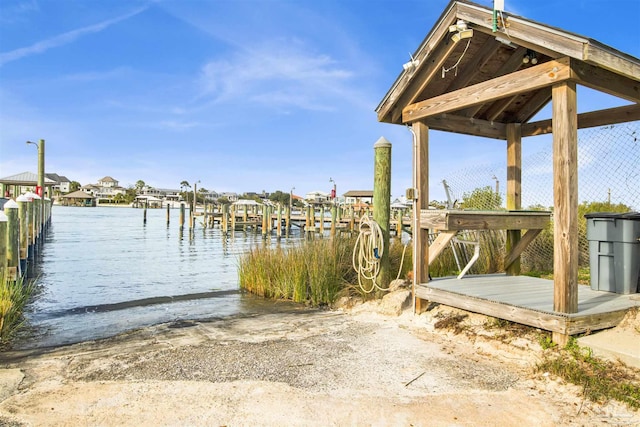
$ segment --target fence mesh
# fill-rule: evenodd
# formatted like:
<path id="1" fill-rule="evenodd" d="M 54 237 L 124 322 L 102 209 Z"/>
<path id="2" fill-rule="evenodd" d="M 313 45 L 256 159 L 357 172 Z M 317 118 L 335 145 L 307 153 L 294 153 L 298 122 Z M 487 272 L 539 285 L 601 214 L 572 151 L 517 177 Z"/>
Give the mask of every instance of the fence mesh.
<path id="1" fill-rule="evenodd" d="M 588 267 L 589 260 L 585 213 L 594 212 L 623 212 L 640 210 L 640 121 L 580 130 L 578 134 L 578 192 L 579 210 L 578 214 L 579 242 L 579 267 Z M 506 197 L 506 179 L 506 149 L 505 160 L 494 164 L 481 165 L 452 172 L 442 181 L 448 188 L 451 202 L 455 202 L 456 207 L 486 210 L 504 209 Z M 523 139 L 522 176 L 522 209 L 553 211 L 553 163 L 551 135 L 545 135 Z M 522 272 L 533 271 L 553 272 L 553 224 L 551 223 L 529 246 L 522 256 Z M 493 240 L 489 257 L 495 257 L 494 250 L 500 250 L 499 259 L 504 258 L 504 232 L 487 232 L 483 239 Z M 489 260 L 478 262 L 471 271 L 477 273 L 486 273 L 502 268 Z M 470 257 L 468 244 L 455 250 L 466 258 Z M 453 253 L 444 256 L 452 259 Z"/>

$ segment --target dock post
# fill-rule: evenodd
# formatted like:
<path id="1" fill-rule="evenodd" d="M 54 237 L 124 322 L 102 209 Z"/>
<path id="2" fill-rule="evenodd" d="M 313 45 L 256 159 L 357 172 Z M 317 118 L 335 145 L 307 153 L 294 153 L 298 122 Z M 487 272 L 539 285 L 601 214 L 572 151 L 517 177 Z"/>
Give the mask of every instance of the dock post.
<path id="1" fill-rule="evenodd" d="M 320 216 L 319 221 L 319 226 L 320 234 L 323 235 L 324 233 L 324 219 L 325 209 L 324 205 L 321 205 L 319 215 Z"/>
<path id="2" fill-rule="evenodd" d="M 382 231 L 384 250 L 381 257 L 380 264 L 380 271 L 376 281 L 381 288 L 388 288 L 390 283 L 391 274 L 390 269 L 389 246 L 390 238 L 390 218 L 391 176 L 391 152 L 392 144 L 382 136 L 374 145 L 374 197 L 373 218 Z"/>
<path id="3" fill-rule="evenodd" d="M 4 211 L 0 211 L 0 280 L 3 281 L 7 278 L 7 229 L 7 225 L 8 219 Z M 0 285 L 4 285 L 4 282 L 0 282 Z"/>
<path id="4" fill-rule="evenodd" d="M 34 217 L 35 205 L 33 195 L 33 193 L 28 192 L 26 195 L 30 201 L 27 205 L 27 215 L 28 219 L 27 236 L 27 254 L 28 264 L 32 264 L 34 259 L 34 244 L 35 240 L 34 233 Z"/>
<path id="5" fill-rule="evenodd" d="M 266 238 L 267 230 L 267 206 L 263 204 L 262 209 L 262 222 L 261 231 L 263 238 Z"/>
<path id="6" fill-rule="evenodd" d="M 228 222 L 229 218 L 228 217 L 229 205 L 225 204 L 224 203 L 221 207 L 221 216 L 220 225 L 223 233 L 226 234 L 228 233 Z"/>
<path id="7" fill-rule="evenodd" d="M 311 205 L 308 205 L 306 210 L 305 225 L 305 231 L 311 231 L 311 221 L 312 209 L 313 209 Z"/>
<path id="8" fill-rule="evenodd" d="M 353 233 L 355 229 L 355 210 L 353 206 L 350 206 L 349 210 L 350 218 L 350 225 L 349 223 L 350 228 L 350 232 Z"/>
<path id="9" fill-rule="evenodd" d="M 234 232 L 236 227 L 236 205 L 231 205 L 231 231 Z"/>
<path id="10" fill-rule="evenodd" d="M 16 281 L 20 274 L 19 253 L 19 228 L 18 205 L 15 201 L 10 200 L 4 204 L 4 211 L 7 217 L 7 238 L 6 242 L 7 250 L 7 277 L 9 281 Z"/>
<path id="11" fill-rule="evenodd" d="M 279 240 L 281 238 L 282 234 L 282 207 L 281 203 L 278 203 L 277 208 L 277 217 L 276 234 Z"/>
<path id="12" fill-rule="evenodd" d="M 18 205 L 19 227 L 19 249 L 20 269 L 23 273 L 27 271 L 28 245 L 28 239 L 29 219 L 27 214 L 28 212 L 28 205 L 30 201 L 28 197 L 24 195 L 20 195 L 15 199 Z"/>
<path id="13" fill-rule="evenodd" d="M 291 219 L 291 210 L 289 206 L 285 206 L 285 234 L 287 237 L 290 233 Z"/>
<path id="14" fill-rule="evenodd" d="M 182 201 L 180 204 L 179 223 L 179 227 L 181 231 L 184 227 L 185 217 L 185 205 Z"/>
<path id="15" fill-rule="evenodd" d="M 330 234 L 331 238 L 334 238 L 336 234 L 336 230 L 337 214 L 338 209 L 336 205 L 334 204 L 331 208 L 331 225 Z"/>
<path id="16" fill-rule="evenodd" d="M 143 224 L 146 224 L 147 222 L 147 215 L 148 203 L 148 199 L 146 199 L 145 202 L 145 204 L 143 212 Z"/>
<path id="17" fill-rule="evenodd" d="M 397 218 L 396 233 L 397 237 L 401 240 L 402 239 L 403 227 L 403 219 L 404 209 L 400 209 L 398 211 Z"/>
<path id="18" fill-rule="evenodd" d="M 166 212 L 166 220 L 167 228 L 170 224 L 170 205 L 171 204 L 167 203 Z"/>

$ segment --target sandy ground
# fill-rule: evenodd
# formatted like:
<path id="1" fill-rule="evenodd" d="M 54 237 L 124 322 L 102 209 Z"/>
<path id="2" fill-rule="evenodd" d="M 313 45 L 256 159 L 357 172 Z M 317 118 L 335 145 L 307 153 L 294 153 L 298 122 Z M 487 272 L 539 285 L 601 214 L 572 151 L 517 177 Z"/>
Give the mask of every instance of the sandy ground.
<path id="1" fill-rule="evenodd" d="M 165 324 L 130 332 L 110 339 L 43 351 L 3 353 L 0 374 L 0 425 L 73 426 L 169 425 L 242 426 L 264 425 L 339 426 L 553 426 L 640 425 L 640 414 L 618 403 L 595 404 L 582 399 L 580 389 L 532 369 L 543 353 L 534 339 L 520 336 L 512 339 L 466 335 L 434 328 L 435 323 L 452 310 L 441 306 L 416 317 L 407 309 L 399 317 L 377 314 L 375 303 L 337 311 L 291 310 L 280 313 L 226 319 Z M 471 314 L 466 321 L 481 328 L 488 318 Z"/>

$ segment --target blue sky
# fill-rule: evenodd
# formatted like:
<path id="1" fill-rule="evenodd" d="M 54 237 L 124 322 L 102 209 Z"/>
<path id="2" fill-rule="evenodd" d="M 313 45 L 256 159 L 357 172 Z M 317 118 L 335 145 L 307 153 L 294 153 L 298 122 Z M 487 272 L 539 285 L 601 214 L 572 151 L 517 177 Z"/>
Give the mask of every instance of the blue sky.
<path id="1" fill-rule="evenodd" d="M 141 179 L 154 187 L 177 188 L 183 179 L 215 191 L 288 191 L 295 186 L 295 194 L 331 189 L 330 177 L 336 181 L 339 194 L 351 189 L 371 189 L 373 184 L 373 145 L 381 135 L 393 143 L 392 196 L 400 196 L 411 184 L 411 135 L 404 127 L 378 123 L 374 110 L 446 6 L 447 0 L 315 0 L 159 1 L 113 0 L 3 0 L 0 4 L 0 177 L 36 169 L 36 147 L 25 145 L 26 140 L 46 139 L 46 169 L 88 185 L 109 174 L 126 187 Z M 640 14 L 640 0 L 506 0 L 506 11 L 590 37 L 635 56 L 640 56 L 640 36 L 636 28 Z M 504 142 L 434 132 L 430 139 L 431 199 L 445 199 L 440 181 L 452 170 L 504 159 Z M 579 91 L 580 111 L 612 107 L 626 103 L 588 90 Z M 478 0 L 479 4 L 492 5 L 490 0 Z"/>

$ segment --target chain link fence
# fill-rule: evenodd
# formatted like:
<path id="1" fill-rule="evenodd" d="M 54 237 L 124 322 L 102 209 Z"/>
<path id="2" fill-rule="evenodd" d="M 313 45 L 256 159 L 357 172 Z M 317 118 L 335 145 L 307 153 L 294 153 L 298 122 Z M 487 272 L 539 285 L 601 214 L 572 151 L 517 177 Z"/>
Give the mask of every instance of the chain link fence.
<path id="1" fill-rule="evenodd" d="M 579 267 L 589 267 L 589 252 L 584 214 L 591 212 L 623 212 L 640 210 L 640 121 L 580 130 L 578 134 L 578 192 L 579 210 L 578 214 L 579 242 Z M 478 166 L 455 171 L 444 178 L 443 183 L 448 191 L 449 201 L 441 201 L 440 206 L 448 204 L 457 208 L 487 210 L 506 209 L 506 148 L 505 160 L 494 164 Z M 552 135 L 523 138 L 522 179 L 522 208 L 526 210 L 553 210 L 553 170 Z M 522 272 L 553 272 L 553 222 L 532 242 L 522 256 Z M 495 260 L 504 258 L 505 232 L 482 232 L 481 240 L 491 249 L 473 266 L 472 273 L 489 273 L 504 268 Z M 465 258 L 470 257 L 468 245 L 458 245 L 453 252 L 443 255 L 443 264 L 446 259 Z M 442 274 L 449 274 L 457 268 L 439 265 L 436 270 L 442 269 Z"/>

